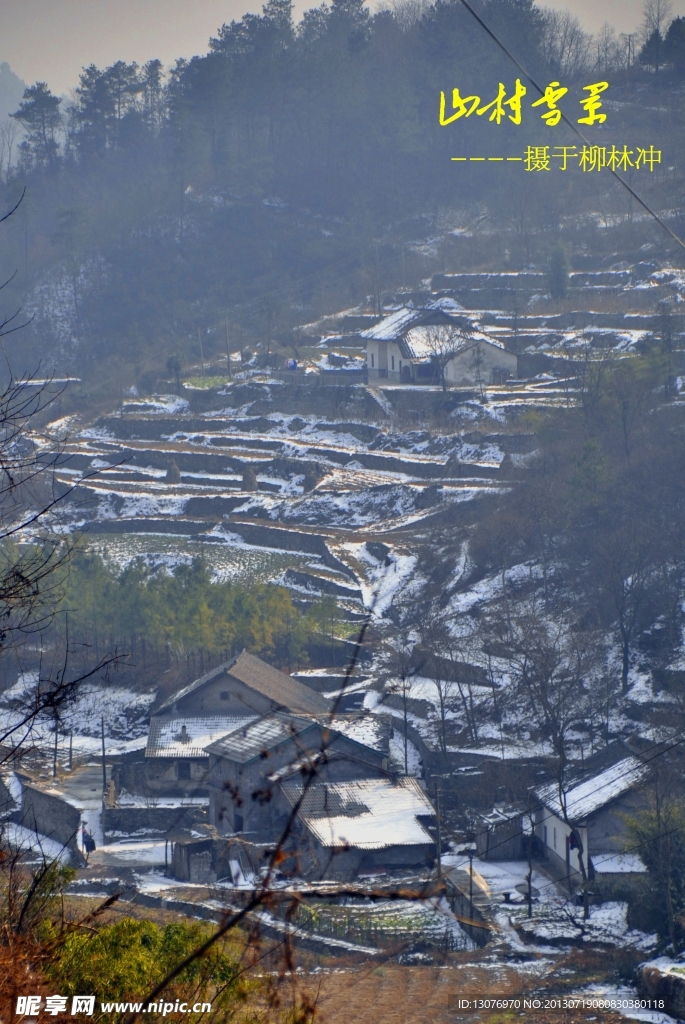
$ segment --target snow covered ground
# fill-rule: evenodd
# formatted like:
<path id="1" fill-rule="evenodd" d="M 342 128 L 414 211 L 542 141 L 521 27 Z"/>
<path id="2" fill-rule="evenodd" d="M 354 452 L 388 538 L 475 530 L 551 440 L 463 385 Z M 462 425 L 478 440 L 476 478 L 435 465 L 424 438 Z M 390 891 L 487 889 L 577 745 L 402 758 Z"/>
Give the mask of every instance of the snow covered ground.
<path id="1" fill-rule="evenodd" d="M 120 687 L 95 682 L 86 684 L 79 691 L 74 701 L 62 712 L 58 745 L 58 762 L 64 766 L 68 761 L 70 743 L 75 756 L 92 755 L 101 751 L 101 723 L 104 718 L 106 753 L 112 754 L 144 748 L 147 734 L 149 709 L 155 698 L 155 693 L 141 693 Z M 36 673 L 21 674 L 16 683 L 0 695 L 0 729 L 4 733 L 14 729 L 17 738 L 26 736 L 26 741 L 47 751 L 54 748 L 54 725 L 51 719 L 42 717 L 30 722 L 29 726 L 22 725 L 31 706 L 32 695 L 39 684 Z"/>

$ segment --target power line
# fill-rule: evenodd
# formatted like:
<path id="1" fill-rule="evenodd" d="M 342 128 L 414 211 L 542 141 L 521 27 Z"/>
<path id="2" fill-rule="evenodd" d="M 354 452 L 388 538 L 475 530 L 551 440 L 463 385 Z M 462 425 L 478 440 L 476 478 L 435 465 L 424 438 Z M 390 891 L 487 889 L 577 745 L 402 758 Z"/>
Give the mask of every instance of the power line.
<path id="1" fill-rule="evenodd" d="M 656 742 L 646 749 L 643 755 L 637 755 L 642 762 L 647 765 L 664 754 L 670 752 L 685 741 L 685 730 L 668 746 L 664 747 Z M 493 846 L 488 848 L 488 852 L 508 843 L 512 839 L 526 834 L 522 827 L 520 831 Z M 532 819 L 532 815 L 540 810 L 546 810 L 544 803 L 540 803 L 529 808 L 525 813 Z M 589 791 L 586 796 L 593 796 L 609 786 L 610 782 L 606 782 Z M 546 816 L 535 822 L 537 826 L 558 816 L 551 811 Z M 489 829 L 485 829 L 475 834 L 474 839 L 487 833 Z M 657 750 L 651 757 L 644 756 L 651 750 Z M 461 868 L 466 862 L 465 860 L 462 865 L 454 865 Z M 582 779 L 574 785 L 582 784 Z M 563 823 L 572 828 L 568 822 Z"/>
<path id="2" fill-rule="evenodd" d="M 542 97 L 546 92 L 537 82 L 518 59 L 506 46 L 473 8 L 467 0 L 461 0 L 461 2 L 487 34 L 532 84 Z M 685 242 L 672 230 L 634 189 L 613 168 L 609 167 L 610 172 L 614 177 L 658 224 L 668 233 L 681 248 L 685 251 Z M 586 146 L 591 148 L 592 144 L 580 130 L 564 113 L 560 111 L 562 120 Z"/>

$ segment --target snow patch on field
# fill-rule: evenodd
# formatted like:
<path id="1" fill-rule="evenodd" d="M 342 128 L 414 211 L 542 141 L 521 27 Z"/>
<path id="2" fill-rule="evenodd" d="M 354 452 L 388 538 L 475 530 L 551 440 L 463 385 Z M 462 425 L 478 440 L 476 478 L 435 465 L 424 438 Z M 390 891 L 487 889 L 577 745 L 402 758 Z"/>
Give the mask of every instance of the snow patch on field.
<path id="1" fill-rule="evenodd" d="M 397 594 L 411 578 L 418 560 L 417 556 L 399 554 L 391 550 L 384 563 L 370 555 L 365 543 L 344 543 L 341 548 L 358 561 L 364 564 L 367 570 L 367 579 L 359 583 L 365 608 L 373 608 L 374 617 L 381 618 L 388 610 Z"/>
<path id="2" fill-rule="evenodd" d="M 647 951 L 654 948 L 658 937 L 630 928 L 627 921 L 628 904 L 623 902 L 607 902 L 591 908 L 588 920 L 583 920 L 582 909 L 568 906 L 559 909 L 553 914 L 545 914 L 518 922 L 519 931 L 535 940 L 550 942 L 568 942 L 628 947 Z"/>
<path id="3" fill-rule="evenodd" d="M 162 414 L 176 414 L 183 413 L 189 410 L 189 404 L 188 400 L 172 395 L 160 395 L 149 398 L 136 400 L 129 400 L 121 404 L 124 413 Z"/>
<path id="4" fill-rule="evenodd" d="M 390 756 L 393 762 L 404 770 L 405 763 L 404 742 L 404 736 L 401 729 L 393 729 L 392 736 L 390 742 Z M 422 767 L 421 758 L 418 750 L 411 740 L 407 739 L 407 770 L 408 774 L 416 777 L 422 777 Z"/>
<path id="5" fill-rule="evenodd" d="M 106 750 L 111 754 L 137 749 L 145 744 L 141 742 L 147 734 L 149 709 L 155 698 L 154 693 L 138 693 L 125 688 L 101 685 L 84 685 L 70 704 L 62 710 L 58 754 L 61 760 L 69 744 L 68 734 L 73 732 L 73 749 L 75 753 L 95 752 L 101 748 L 101 719 L 105 724 Z M 40 717 L 24 727 L 22 723 L 31 707 L 32 697 L 38 684 L 37 673 L 26 673 L 8 690 L 0 696 L 0 729 L 4 732 L 15 730 L 18 737 L 29 731 L 32 743 L 50 749 L 54 744 L 54 725 L 49 717 Z"/>

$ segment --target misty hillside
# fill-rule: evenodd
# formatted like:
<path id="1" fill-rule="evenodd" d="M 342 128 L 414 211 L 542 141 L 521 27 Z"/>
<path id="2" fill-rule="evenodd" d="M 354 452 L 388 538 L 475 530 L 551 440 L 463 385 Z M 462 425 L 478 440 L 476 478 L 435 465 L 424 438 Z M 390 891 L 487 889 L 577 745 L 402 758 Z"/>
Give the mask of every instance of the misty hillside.
<path id="1" fill-rule="evenodd" d="M 330 1007 L 337 976 L 348 975 L 346 996 L 322 1020 L 420 1021 L 454 1016 L 449 994 L 496 984 L 497 1013 L 478 1012 L 484 1024 L 501 1024 L 508 993 L 620 994 L 628 1015 L 638 993 L 661 994 L 658 1021 L 676 1024 L 685 1005 L 685 180 L 685 18 L 673 17 L 668 0 L 645 0 L 641 32 L 588 34 L 575 16 L 526 0 L 399 0 L 373 12 L 359 0 L 331 0 L 295 19 L 290 0 L 267 0 L 262 11 L 218 27 L 204 54 L 165 69 L 159 61 L 84 68 L 72 98 L 58 98 L 44 80 L 26 86 L 0 66 L 0 124 L 0 304 L 5 390 L 0 382 L 0 789 L 5 817 L 0 828 L 0 949 L 15 957 L 0 995 L 36 979 L 36 991 L 96 992 L 115 975 L 94 947 L 114 927 L 150 926 L 137 954 L 127 939 L 112 946 L 138 978 L 139 960 L 151 965 L 142 988 L 187 996 L 180 926 L 201 918 L 250 953 L 210 978 L 215 1005 L 192 1019 L 227 1019 L 243 997 L 233 983 L 257 965 L 236 1020 L 313 1021 L 318 998 L 282 1002 L 275 986 L 284 978 L 315 986 Z M 172 937 L 159 988 L 152 967 L 157 913 Z M 76 927 L 75 896 L 106 900 Z M 200 947 L 203 972 L 221 952 L 218 932 Z M 68 981 L 77 945 L 92 974 Z M 160 1017 L 175 1004 L 130 1003 Z M 607 1005 L 573 1006 L 573 1022 Z M 277 945 L 257 957 L 261 935 Z"/>
<path id="2" fill-rule="evenodd" d="M 322 314 L 366 302 L 373 311 L 398 288 L 414 289 L 433 272 L 482 269 L 502 253 L 512 270 L 533 264 L 544 271 L 561 238 L 570 255 L 582 253 L 591 235 L 601 244 L 597 217 L 614 226 L 631 222 L 636 209 L 609 173 L 527 174 L 522 164 L 485 166 L 452 162 L 453 155 L 523 155 L 526 144 L 579 142 L 563 123 L 551 128 L 527 105 L 523 125 L 477 116 L 439 125 L 439 93 L 458 87 L 492 105 L 499 80 L 511 95 L 519 72 L 459 3 L 441 3 L 420 10 L 402 6 L 372 14 L 357 0 L 342 0 L 307 12 L 297 25 L 287 0 L 270 0 L 262 12 L 221 27 L 204 56 L 180 61 L 166 74 L 158 61 L 84 70 L 73 106 L 33 86 L 18 113 L 29 136 L 5 182 L 6 203 L 28 187 L 22 215 L 9 225 L 2 269 L 17 273 L 6 306 L 22 305 L 34 319 L 13 357 L 18 368 L 56 368 L 83 376 L 94 395 L 110 380 L 118 388 L 147 385 L 171 358 L 191 365 L 225 351 L 226 322 L 233 348 L 259 345 L 263 359 L 279 366 L 296 351 L 299 328 Z M 659 71 L 635 60 L 628 67 L 624 44 L 609 32 L 600 44 L 570 23 L 526 0 L 487 0 L 482 9 L 532 74 L 545 82 L 561 76 L 569 91 L 562 105 L 576 121 L 587 82 L 611 77 L 604 104 L 608 119 L 585 130 L 601 145 L 666 147 L 662 165 L 633 173 L 645 197 L 679 218 L 678 187 L 679 131 L 663 135 L 682 119 L 678 60 Z M 662 105 L 664 116 L 652 117 L 654 103 Z"/>
<path id="3" fill-rule="evenodd" d="M 26 88 L 26 83 L 15 74 L 7 62 L 2 62 L 0 65 L 0 120 L 4 120 L 17 109 Z"/>

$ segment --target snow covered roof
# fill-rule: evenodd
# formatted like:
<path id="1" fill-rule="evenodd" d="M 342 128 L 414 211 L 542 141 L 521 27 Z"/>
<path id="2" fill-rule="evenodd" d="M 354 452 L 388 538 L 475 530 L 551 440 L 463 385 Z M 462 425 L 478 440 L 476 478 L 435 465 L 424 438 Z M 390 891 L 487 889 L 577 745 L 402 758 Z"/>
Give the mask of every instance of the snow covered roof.
<path id="1" fill-rule="evenodd" d="M 382 319 L 378 324 L 362 332 L 359 336 L 367 340 L 395 341 L 404 336 L 410 328 L 421 323 L 431 322 L 436 324 L 465 321 L 464 317 L 454 315 L 465 312 L 464 308 L 451 299 L 441 299 L 428 303 L 422 307 L 405 306 L 398 309 Z"/>
<path id="2" fill-rule="evenodd" d="M 592 864 L 596 874 L 619 873 L 644 873 L 647 869 L 640 857 L 636 854 L 624 854 L 609 853 L 603 854 L 592 855 Z"/>
<path id="3" fill-rule="evenodd" d="M 395 784 L 388 779 L 367 779 L 335 784 L 316 784 L 307 791 L 299 811 L 299 817 L 324 848 L 354 847 L 360 849 L 381 849 L 393 846 L 433 844 L 434 840 L 426 829 L 418 820 L 418 816 L 434 816 L 434 809 L 415 778 L 405 777 L 397 780 Z M 301 782 L 292 780 L 282 784 L 282 790 L 293 807 L 303 791 Z"/>
<path id="4" fill-rule="evenodd" d="M 189 758 L 206 757 L 205 748 L 218 739 L 254 721 L 258 716 L 205 716 L 201 717 L 181 716 L 167 717 L 155 716 L 151 719 L 145 756 L 163 758 Z"/>
<path id="5" fill-rule="evenodd" d="M 316 723 L 309 719 L 304 719 L 278 712 L 273 712 L 238 728 L 207 746 L 205 752 L 243 764 L 247 763 L 265 752 L 293 737 L 299 736 L 308 730 L 316 728 Z"/>
<path id="6" fill-rule="evenodd" d="M 434 325 L 419 325 L 411 328 L 401 340 L 400 344 L 406 358 L 420 360 L 430 359 L 435 347 L 435 342 L 431 343 L 431 329 Z M 493 347 L 505 352 L 505 345 L 479 331 L 472 331 L 464 335 L 463 343 L 454 354 L 458 355 L 469 350 L 479 344 Z"/>
<path id="7" fill-rule="evenodd" d="M 367 747 L 387 753 L 389 748 L 389 742 L 392 728 L 385 717 L 374 714 L 364 714 L 351 716 L 338 716 L 332 721 L 333 731 L 340 733 L 348 739 Z"/>
<path id="8" fill-rule="evenodd" d="M 330 701 L 314 690 L 244 650 L 240 655 L 220 665 L 175 693 L 160 706 L 160 711 L 171 708 L 180 701 L 209 684 L 224 674 L 232 677 L 291 711 L 303 714 L 324 714 L 330 710 Z"/>
<path id="9" fill-rule="evenodd" d="M 589 816 L 638 784 L 647 775 L 648 767 L 636 757 L 630 756 L 619 761 L 593 776 L 573 785 L 567 790 L 565 798 L 566 812 L 570 821 L 581 821 Z M 559 816 L 563 817 L 558 784 L 554 781 L 536 790 L 536 796 L 540 803 Z"/>

